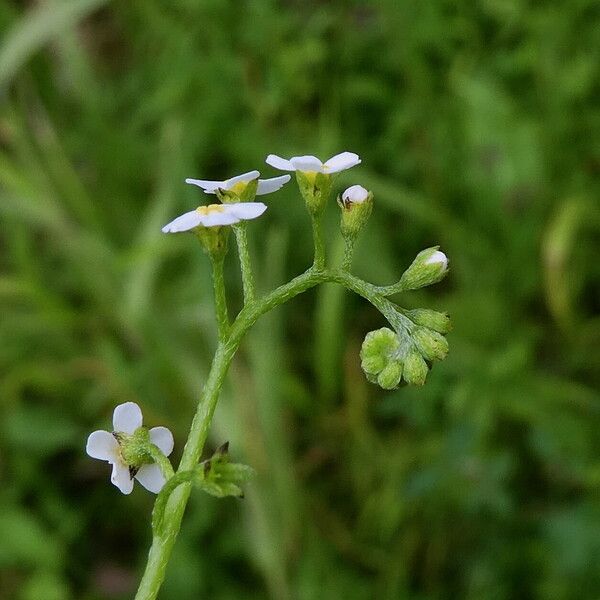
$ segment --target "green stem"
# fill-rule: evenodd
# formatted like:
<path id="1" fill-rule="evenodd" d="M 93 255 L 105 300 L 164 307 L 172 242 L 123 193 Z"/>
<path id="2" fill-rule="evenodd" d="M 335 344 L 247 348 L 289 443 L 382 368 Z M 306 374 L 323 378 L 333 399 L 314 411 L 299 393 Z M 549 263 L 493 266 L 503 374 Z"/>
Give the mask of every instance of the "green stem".
<path id="1" fill-rule="evenodd" d="M 251 263 L 247 234 L 247 223 L 240 223 L 234 226 L 234 230 L 236 238 L 241 269 L 243 289 L 244 299 L 244 304 L 249 304 L 254 300 L 255 292 L 254 278 Z"/>
<path id="2" fill-rule="evenodd" d="M 381 295 L 386 297 L 406 290 L 404 288 L 401 281 L 394 284 L 386 286 L 374 286 L 374 290 L 375 290 L 377 294 Z"/>
<path id="3" fill-rule="evenodd" d="M 262 315 L 318 284 L 328 282 L 337 283 L 365 298 L 376 307 L 392 322 L 398 314 L 393 304 L 375 292 L 374 286 L 344 271 L 324 271 L 316 265 L 287 283 L 279 287 L 263 298 L 244 307 L 230 328 L 228 337 L 220 341 L 194 418 L 177 473 L 171 477 L 159 495 L 153 516 L 154 523 L 153 540 L 145 570 L 135 600 L 153 600 L 157 597 L 181 522 L 191 489 L 189 481 L 202 453 L 222 385 L 231 362 L 245 334 Z"/>
<path id="4" fill-rule="evenodd" d="M 322 232 L 322 217 L 311 214 L 311 220 L 314 245 L 314 261 L 313 265 L 315 269 L 320 270 L 325 269 L 325 247 Z"/>
<path id="5" fill-rule="evenodd" d="M 344 249 L 344 255 L 342 263 L 342 270 L 349 271 L 351 266 L 353 257 L 356 238 L 347 235 L 344 239 L 345 246 Z"/>
<path id="6" fill-rule="evenodd" d="M 230 326 L 228 312 L 227 303 L 224 280 L 224 256 L 216 256 L 212 255 L 211 259 L 213 274 L 214 297 L 219 340 L 221 341 L 225 340 L 228 334 Z"/>
<path id="7" fill-rule="evenodd" d="M 189 482 L 196 476 L 196 471 L 181 471 L 169 478 L 158 495 L 154 505 L 152 516 L 152 528 L 154 536 L 159 537 L 163 531 L 162 525 L 165 510 L 169 499 L 174 490 L 182 484 Z"/>

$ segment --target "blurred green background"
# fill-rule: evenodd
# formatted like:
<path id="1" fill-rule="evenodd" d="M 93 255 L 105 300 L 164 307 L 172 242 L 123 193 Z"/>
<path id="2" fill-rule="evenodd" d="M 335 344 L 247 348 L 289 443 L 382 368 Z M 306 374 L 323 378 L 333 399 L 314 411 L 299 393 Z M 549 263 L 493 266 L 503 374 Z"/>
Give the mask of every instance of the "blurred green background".
<path id="1" fill-rule="evenodd" d="M 258 167 L 266 177 L 278 174 L 263 163 L 266 154 L 330 156 L 345 149 L 359 153 L 364 164 L 341 175 L 336 191 L 358 182 L 374 190 L 377 207 L 357 250 L 356 273 L 378 284 L 394 282 L 420 249 L 439 243 L 452 260 L 452 274 L 441 284 L 397 299 L 405 306 L 448 310 L 454 321 L 449 358 L 430 373 L 426 386 L 387 393 L 365 382 L 357 356 L 365 332 L 385 325 L 381 316 L 360 300 L 330 285 L 304 295 L 261 320 L 246 339 L 231 371 L 212 429 L 211 448 L 230 439 L 233 458 L 253 465 L 259 473 L 241 502 L 193 493 L 161 596 L 162 600 L 229 599 L 597 599 L 600 595 L 600 109 L 600 5 L 593 0 L 372 1 L 177 0 L 110 3 L 102 0 L 1 1 L 0 15 L 0 598 L 23 600 L 131 598 L 149 546 L 152 496 L 139 487 L 127 498 L 108 483 L 109 467 L 84 455 L 88 432 L 109 426 L 114 405 L 138 401 L 149 425 L 167 424 L 176 434 L 176 457 L 180 454 L 216 341 L 208 260 L 189 236 L 162 236 L 160 226 L 209 199 L 183 182 L 185 177 L 222 179 Z M 250 228 L 261 288 L 267 290 L 307 268 L 312 250 L 308 219 L 293 183 L 267 199 L 270 211 Z M 231 303 L 239 309 L 241 292 L 234 251 L 226 264 Z M 330 255 L 340 256 L 336 209 L 332 201 L 327 226 Z"/>

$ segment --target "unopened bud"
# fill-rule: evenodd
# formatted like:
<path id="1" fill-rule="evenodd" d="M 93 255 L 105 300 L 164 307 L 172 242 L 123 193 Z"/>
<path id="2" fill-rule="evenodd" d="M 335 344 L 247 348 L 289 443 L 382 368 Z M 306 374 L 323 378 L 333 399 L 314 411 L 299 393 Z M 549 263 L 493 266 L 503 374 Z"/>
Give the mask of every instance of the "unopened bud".
<path id="1" fill-rule="evenodd" d="M 393 360 L 388 363 L 379 374 L 377 378 L 377 382 L 383 389 L 390 390 L 394 389 L 399 385 L 402 375 L 403 366 L 401 361 L 397 360 Z"/>
<path id="2" fill-rule="evenodd" d="M 443 334 L 448 333 L 452 328 L 451 322 L 449 317 L 447 314 L 428 309 L 415 309 L 407 312 L 407 315 L 415 324 L 423 326 Z"/>
<path id="3" fill-rule="evenodd" d="M 419 327 L 412 333 L 412 337 L 418 349 L 426 360 L 433 361 L 439 361 L 444 359 L 447 355 L 449 347 L 446 338 L 440 333 L 424 327 Z"/>
<path id="4" fill-rule="evenodd" d="M 426 362 L 419 352 L 415 351 L 411 351 L 407 356 L 405 360 L 404 367 L 403 376 L 406 382 L 413 385 L 424 385 L 428 371 L 428 367 Z"/>
<path id="5" fill-rule="evenodd" d="M 418 289 L 439 282 L 446 275 L 448 268 L 448 260 L 446 255 L 435 247 L 426 249 L 420 252 L 412 263 L 402 276 L 400 280 L 400 285 L 403 290 L 411 290 Z"/>
<path id="6" fill-rule="evenodd" d="M 341 209 L 341 233 L 345 237 L 355 238 L 359 232 L 366 223 L 371 215 L 373 203 L 373 194 L 360 185 L 353 185 L 342 193 L 341 197 L 338 197 L 338 203 Z"/>

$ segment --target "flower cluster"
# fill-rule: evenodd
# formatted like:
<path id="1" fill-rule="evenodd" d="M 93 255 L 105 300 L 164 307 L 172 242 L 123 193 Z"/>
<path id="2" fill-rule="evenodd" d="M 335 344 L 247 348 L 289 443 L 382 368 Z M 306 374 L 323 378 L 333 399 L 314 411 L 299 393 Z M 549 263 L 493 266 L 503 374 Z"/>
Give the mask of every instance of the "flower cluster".
<path id="1" fill-rule="evenodd" d="M 173 220 L 162 228 L 163 233 L 200 232 L 203 228 L 233 225 L 241 221 L 254 219 L 262 215 L 267 208 L 265 204 L 253 201 L 256 196 L 265 195 L 278 191 L 291 179 L 290 174 L 267 179 L 260 179 L 260 173 L 257 169 L 223 180 L 208 180 L 188 178 L 184 182 L 199 187 L 207 194 L 215 194 L 223 204 L 212 204 L 187 212 Z M 296 172 L 303 195 L 309 208 L 316 203 L 322 208 L 329 194 L 331 176 L 342 171 L 358 165 L 361 161 L 357 154 L 343 151 L 324 162 L 313 156 L 292 157 L 288 160 L 272 154 L 267 156 L 266 163 L 281 170 Z M 361 186 L 351 186 L 344 194 L 357 204 L 361 202 L 359 188 L 367 193 Z"/>

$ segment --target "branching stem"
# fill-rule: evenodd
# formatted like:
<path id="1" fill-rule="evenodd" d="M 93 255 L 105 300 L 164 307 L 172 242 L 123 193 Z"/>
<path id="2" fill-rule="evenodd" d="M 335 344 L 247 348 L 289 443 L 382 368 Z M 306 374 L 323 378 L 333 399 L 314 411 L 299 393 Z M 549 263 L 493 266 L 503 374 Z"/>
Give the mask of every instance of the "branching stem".
<path id="1" fill-rule="evenodd" d="M 313 220 L 313 230 L 315 234 L 315 263 L 313 267 L 263 297 L 245 306 L 231 325 L 221 337 L 191 427 L 178 470 L 167 482 L 158 497 L 153 514 L 153 539 L 145 571 L 136 596 L 136 600 L 154 600 L 157 596 L 164 577 L 167 564 L 178 533 L 191 488 L 190 482 L 203 450 L 223 382 L 234 355 L 246 333 L 262 315 L 313 287 L 322 283 L 330 282 L 339 284 L 365 298 L 379 310 L 393 325 L 397 322 L 399 314 L 393 304 L 379 293 L 376 287 L 342 270 L 325 270 L 323 246 L 318 225 Z M 221 332 L 226 316 L 226 306 L 218 299 L 217 312 L 222 311 L 219 320 Z M 215 297 L 225 300 L 221 284 L 215 284 Z M 216 264 L 214 273 L 222 279 L 222 265 Z"/>

